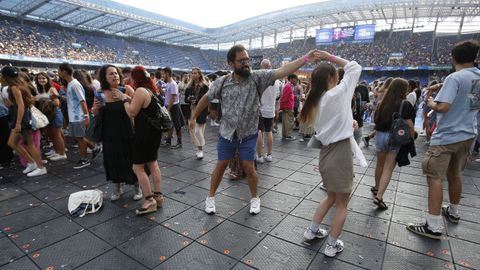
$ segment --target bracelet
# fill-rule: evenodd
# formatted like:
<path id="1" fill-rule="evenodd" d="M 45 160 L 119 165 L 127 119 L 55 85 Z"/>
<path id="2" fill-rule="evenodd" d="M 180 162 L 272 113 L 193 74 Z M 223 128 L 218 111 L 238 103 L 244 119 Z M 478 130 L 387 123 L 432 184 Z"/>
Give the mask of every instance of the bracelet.
<path id="1" fill-rule="evenodd" d="M 304 55 L 303 58 L 304 60 L 304 64 L 308 63 L 308 59 L 309 61 L 308 56 L 309 55 Z"/>
<path id="2" fill-rule="evenodd" d="M 330 63 L 331 61 L 331 63 L 334 62 L 335 58 L 335 55 L 331 54 L 328 59 Z"/>

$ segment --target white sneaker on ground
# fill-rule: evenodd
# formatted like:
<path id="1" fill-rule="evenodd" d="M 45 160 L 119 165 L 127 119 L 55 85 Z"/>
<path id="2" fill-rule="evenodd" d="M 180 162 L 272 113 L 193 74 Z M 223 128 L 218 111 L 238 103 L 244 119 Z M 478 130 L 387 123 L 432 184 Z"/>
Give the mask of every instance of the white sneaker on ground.
<path id="1" fill-rule="evenodd" d="M 143 197 L 143 193 L 141 189 L 139 188 L 141 187 L 134 187 L 134 193 L 133 200 L 136 201 L 141 200 Z"/>
<path id="2" fill-rule="evenodd" d="M 32 177 L 39 176 L 47 174 L 47 170 L 44 166 L 44 168 L 37 168 L 31 172 L 27 174 L 28 177 Z"/>
<path id="3" fill-rule="evenodd" d="M 28 163 L 26 168 L 22 171 L 23 174 L 27 174 L 33 171 L 37 168 L 37 166 L 35 162 L 31 163 Z"/>
<path id="4" fill-rule="evenodd" d="M 257 162 L 262 164 L 265 163 L 264 157 L 262 156 L 256 156 L 256 160 Z"/>
<path id="5" fill-rule="evenodd" d="M 270 154 L 266 156 L 265 159 L 266 162 L 272 162 L 273 160 L 272 155 Z"/>
<path id="6" fill-rule="evenodd" d="M 253 198 L 252 198 L 250 202 L 251 203 L 250 208 L 250 214 L 258 214 L 260 211 L 260 199 L 257 197 Z"/>
<path id="7" fill-rule="evenodd" d="M 204 155 L 203 151 L 201 150 L 197 150 L 196 154 L 196 158 L 200 160 L 201 159 L 203 159 Z"/>
<path id="8" fill-rule="evenodd" d="M 319 228 L 317 232 L 313 232 L 309 227 L 304 233 L 304 238 L 307 240 L 312 240 L 316 238 L 325 238 L 328 234 L 328 232 L 324 229 Z"/>
<path id="9" fill-rule="evenodd" d="M 49 157 L 50 160 L 53 161 L 66 160 L 67 158 L 66 154 L 62 155 L 56 153 L 56 154 Z"/>
<path id="10" fill-rule="evenodd" d="M 207 197 L 205 201 L 205 212 L 208 214 L 212 214 L 216 212 L 215 203 L 215 197 Z"/>
<path id="11" fill-rule="evenodd" d="M 47 157 L 49 157 L 53 155 L 57 154 L 55 150 L 51 149 L 51 150 L 45 153 L 44 155 Z"/>
<path id="12" fill-rule="evenodd" d="M 327 242 L 324 252 L 324 254 L 329 257 L 333 257 L 338 253 L 342 252 L 344 248 L 344 244 L 343 241 L 339 240 L 337 240 L 335 244 L 336 245 L 329 245 Z"/>
<path id="13" fill-rule="evenodd" d="M 123 185 L 121 185 L 119 189 L 117 185 L 117 187 L 115 191 L 113 193 L 110 198 L 111 201 L 116 201 L 120 199 L 124 192 L 123 187 Z"/>
<path id="14" fill-rule="evenodd" d="M 322 181 L 319 186 L 320 188 L 321 189 L 325 191 L 327 190 L 325 185 L 324 185 L 323 181 Z"/>

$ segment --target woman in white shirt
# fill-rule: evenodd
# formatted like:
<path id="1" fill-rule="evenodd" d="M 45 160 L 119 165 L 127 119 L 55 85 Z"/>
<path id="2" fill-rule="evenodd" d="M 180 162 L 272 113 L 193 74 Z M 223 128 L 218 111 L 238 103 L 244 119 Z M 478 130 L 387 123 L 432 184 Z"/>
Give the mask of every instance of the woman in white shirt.
<path id="1" fill-rule="evenodd" d="M 311 89 L 300 115 L 300 121 L 306 124 L 313 124 L 317 134 L 313 137 L 322 143 L 322 149 L 320 153 L 319 170 L 327 190 L 328 196 L 321 201 L 315 213 L 311 224 L 304 234 L 305 239 L 311 240 L 328 236 L 327 242 L 324 252 L 326 256 L 332 257 L 343 250 L 344 246 L 342 240 L 337 240 L 341 233 L 346 218 L 348 199 L 352 190 L 353 176 L 353 166 L 352 147 L 358 147 L 353 139 L 353 130 L 352 126 L 354 122 L 351 109 L 351 98 L 353 94 L 361 73 L 361 66 L 354 61 L 350 62 L 342 58 L 331 55 L 321 50 L 320 58 L 334 63 L 345 70 L 344 79 L 337 85 L 339 75 L 333 65 L 326 63 L 319 64 L 312 73 L 311 84 Z M 331 228 L 329 233 L 318 227 L 334 203 L 336 207 Z"/>
<path id="2" fill-rule="evenodd" d="M 62 127 L 63 127 L 64 121 L 63 115 L 60 106 L 59 94 L 57 90 L 52 86 L 51 81 L 46 72 L 39 72 L 35 78 L 35 83 L 37 87 L 37 93 L 36 100 L 45 99 L 49 100 L 55 105 L 54 117 L 49 119 L 50 123 L 46 129 L 48 137 L 52 140 L 54 149 L 44 155 L 52 161 L 66 160 L 67 158 L 65 151 L 65 146 Z"/>

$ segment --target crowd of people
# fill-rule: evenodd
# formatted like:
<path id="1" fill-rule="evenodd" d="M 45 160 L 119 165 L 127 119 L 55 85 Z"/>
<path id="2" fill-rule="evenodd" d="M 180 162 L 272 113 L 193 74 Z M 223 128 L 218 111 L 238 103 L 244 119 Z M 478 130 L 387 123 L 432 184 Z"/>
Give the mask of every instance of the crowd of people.
<path id="1" fill-rule="evenodd" d="M 263 59 L 258 70 L 252 70 L 248 51 L 241 45 L 235 45 L 227 52 L 226 59 L 230 72 L 223 76 L 205 76 L 199 68 L 193 67 L 190 73 L 175 74 L 171 67 L 161 68 L 150 74 L 141 66 L 123 70 L 109 63 L 92 72 L 76 70 L 68 63 L 61 64 L 55 72 L 35 72 L 6 65 L 1 69 L 0 128 L 0 146 L 1 168 L 15 164 L 14 153 L 20 157 L 28 178 L 47 174 L 42 155 L 52 162 L 66 159 L 66 138 L 72 138 L 79 147 L 79 160 L 72 169 L 85 168 L 102 150 L 106 180 L 116 185 L 110 200 L 117 200 L 124 194 L 124 185 L 134 185 L 134 200 L 144 199 L 142 206 L 135 211 L 140 216 L 163 208 L 162 177 L 157 160 L 159 147 L 181 148 L 186 126 L 196 147 L 195 159 L 204 158 L 205 130 L 209 117 L 211 127 L 218 128 L 217 161 L 211 176 L 210 190 L 205 202 L 205 213 L 212 214 L 216 212 L 215 195 L 226 170 L 230 165 L 232 180 L 246 176 L 251 195 L 250 214 L 261 214 L 261 202 L 257 192 L 258 178 L 255 163 L 273 162 L 273 132 L 280 132 L 284 142 L 296 140 L 293 130 L 299 130 L 300 141 L 308 140 L 308 147 L 320 149 L 319 169 L 327 195 L 319 204 L 303 237 L 308 241 L 327 237 L 324 253 L 331 258 L 344 249 L 344 243 L 339 240 L 347 214 L 347 207 L 353 184 L 353 160 L 357 158 L 362 167 L 367 165 L 360 146 L 369 147 L 370 141 L 375 137 L 376 160 L 375 185 L 371 187 L 372 201 L 380 210 L 389 209 L 384 197 L 396 165 L 407 166 L 409 157 L 416 155 L 415 140 L 417 136 L 414 126 L 417 109 L 423 111 L 424 119 L 423 126 L 430 145 L 421 164 L 428 183 L 428 214 L 425 223 L 406 225 L 411 232 L 434 239 L 440 239 L 443 231 L 443 215 L 452 223 L 460 221 L 461 177 L 470 149 L 478 148 L 478 112 L 480 108 L 480 71 L 475 65 L 479 50 L 478 42 L 469 40 L 453 45 L 449 56 L 456 70 L 441 82 L 432 82 L 424 90 L 416 80 L 408 81 L 402 78 L 387 78 L 369 83 L 359 80 L 363 68 L 355 57 L 345 58 L 323 50 L 313 49 L 276 69 L 272 60 Z M 309 79 L 301 82 L 295 72 L 307 64 L 315 67 Z M 374 132 L 365 137 L 361 133 L 367 111 L 374 124 Z M 447 177 L 450 204 L 442 206 L 442 180 Z M 335 204 L 332 222 L 329 232 L 319 225 Z M 168 113 L 168 128 L 161 128 L 158 124 L 165 109 Z M 48 119 L 48 124 L 42 125 L 42 115 Z M 266 152 L 262 144 L 265 137 Z"/>
<path id="2" fill-rule="evenodd" d="M 169 46 L 165 44 L 140 42 L 139 41 L 108 37 L 101 34 L 77 33 L 61 28 L 51 28 L 41 25 L 35 25 L 8 20 L 1 20 L 5 27 L 0 28 L 0 54 L 65 59 L 86 61 L 145 65 L 154 66 L 170 66 L 174 68 L 189 68 L 194 58 L 199 60 L 193 65 L 212 70 L 229 70 L 229 65 L 225 63 L 226 51 L 193 49 L 189 47 Z M 448 56 L 450 48 L 458 41 L 457 36 L 437 37 L 434 41 L 433 32 L 415 33 L 408 31 L 395 32 L 390 36 L 390 32 L 377 32 L 373 43 L 340 43 L 329 45 L 316 45 L 314 38 L 310 37 L 305 40 L 294 40 L 289 43 L 281 43 L 272 48 L 251 50 L 251 55 L 263 56 L 271 61 L 272 67 L 279 68 L 286 59 L 295 59 L 315 48 L 350 59 L 354 59 L 364 67 L 393 66 L 423 66 L 446 65 L 450 64 Z M 462 35 L 462 39 L 478 39 L 478 35 Z M 159 48 L 163 48 L 164 54 L 159 55 Z M 392 54 L 400 54 L 400 57 L 392 57 Z"/>

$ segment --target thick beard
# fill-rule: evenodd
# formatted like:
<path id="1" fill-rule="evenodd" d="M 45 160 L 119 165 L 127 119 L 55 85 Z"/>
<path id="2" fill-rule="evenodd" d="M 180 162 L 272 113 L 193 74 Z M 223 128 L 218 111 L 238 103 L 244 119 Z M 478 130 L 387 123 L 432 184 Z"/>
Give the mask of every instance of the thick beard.
<path id="1" fill-rule="evenodd" d="M 234 70 L 235 74 L 236 74 L 243 78 L 248 78 L 246 77 L 250 76 L 251 71 L 249 65 L 248 67 L 244 67 L 237 69 Z"/>

